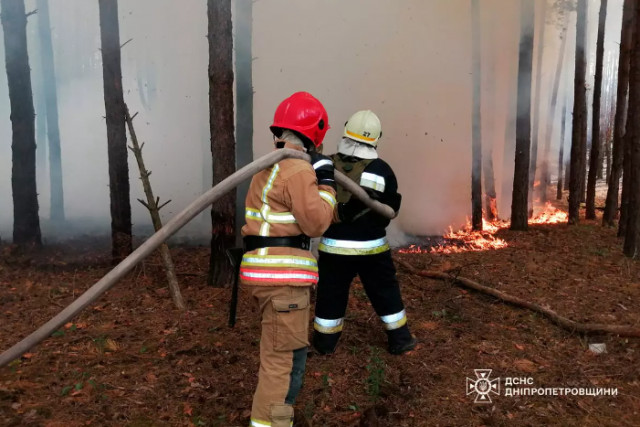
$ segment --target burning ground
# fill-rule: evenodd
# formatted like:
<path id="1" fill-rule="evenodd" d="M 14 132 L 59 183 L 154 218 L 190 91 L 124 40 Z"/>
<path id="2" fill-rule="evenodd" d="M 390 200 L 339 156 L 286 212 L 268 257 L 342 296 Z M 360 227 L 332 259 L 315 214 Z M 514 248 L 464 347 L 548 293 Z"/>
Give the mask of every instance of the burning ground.
<path id="1" fill-rule="evenodd" d="M 330 358 L 310 353 L 304 388 L 296 406 L 296 426 L 550 425 L 638 425 L 640 421 L 640 340 L 607 335 L 587 337 L 562 330 L 541 316 L 448 283 L 416 276 L 399 267 L 399 275 L 411 327 L 421 344 L 414 352 L 398 358 L 385 353 L 385 335 L 359 284 L 353 286 L 346 326 L 338 352 Z M 257 372 L 259 326 L 253 306 L 245 297 L 240 301 L 238 325 L 232 330 L 225 325 L 230 290 L 206 287 L 207 247 L 176 247 L 173 254 L 189 312 L 181 314 L 172 308 L 159 258 L 154 255 L 96 303 L 23 358 L 0 370 L 0 425 L 78 426 L 83 425 L 144 425 L 246 426 Z M 640 326 L 640 271 L 636 262 L 623 258 L 614 230 L 601 228 L 598 221 L 570 228 L 565 223 L 532 225 L 528 233 L 512 232 L 503 226 L 488 235 L 505 243 L 504 247 L 482 251 L 402 250 L 394 255 L 420 269 L 443 271 L 466 277 L 524 299 L 546 306 L 575 321 Z M 0 280 L 0 308 L 4 316 L 0 328 L 0 348 L 5 349 L 50 318 L 108 271 L 108 242 L 83 240 L 45 249 L 36 256 L 21 255 L 8 246 L 1 247 Z M 492 377 L 508 377 L 532 377 L 536 387 L 618 388 L 618 396 L 492 396 L 492 404 L 473 404 L 473 395 L 466 395 L 466 377 L 474 377 L 474 369 L 493 369 Z M 588 350 L 588 343 L 606 343 L 607 353 L 597 355 Z"/>

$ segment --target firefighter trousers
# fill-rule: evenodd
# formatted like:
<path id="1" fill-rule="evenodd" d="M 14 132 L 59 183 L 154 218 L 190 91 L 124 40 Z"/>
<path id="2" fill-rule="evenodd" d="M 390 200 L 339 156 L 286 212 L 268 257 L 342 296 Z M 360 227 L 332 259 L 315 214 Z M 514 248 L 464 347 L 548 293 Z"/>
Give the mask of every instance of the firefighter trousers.
<path id="1" fill-rule="evenodd" d="M 350 285 L 357 274 L 360 278 L 365 291 L 375 311 L 384 324 L 388 338 L 389 352 L 399 354 L 408 346 L 415 345 L 415 340 L 410 333 L 393 262 L 390 250 L 378 254 L 366 255 L 342 255 L 320 252 L 318 261 L 320 274 L 317 292 L 315 311 L 313 345 L 320 353 L 327 354 L 334 352 L 341 334 L 348 301 Z"/>
<path id="2" fill-rule="evenodd" d="M 251 426 L 290 427 L 293 420 L 293 405 L 303 383 L 308 345 L 308 332 L 310 305 L 310 287 L 282 286 L 243 286 L 257 302 L 261 316 L 260 364 L 257 388 L 254 395 L 251 416 Z"/>

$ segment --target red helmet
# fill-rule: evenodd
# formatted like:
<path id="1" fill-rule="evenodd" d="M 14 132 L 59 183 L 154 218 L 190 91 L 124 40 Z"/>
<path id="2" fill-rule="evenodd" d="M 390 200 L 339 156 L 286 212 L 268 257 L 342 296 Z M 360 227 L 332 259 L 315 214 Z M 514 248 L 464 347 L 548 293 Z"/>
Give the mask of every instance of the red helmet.
<path id="1" fill-rule="evenodd" d="M 321 145 L 326 133 L 329 128 L 327 112 L 321 102 L 309 93 L 305 92 L 297 92 L 282 101 L 275 111 L 273 124 L 270 127 L 271 131 L 277 136 L 281 129 L 287 129 L 298 132 L 308 139 L 317 147 Z"/>

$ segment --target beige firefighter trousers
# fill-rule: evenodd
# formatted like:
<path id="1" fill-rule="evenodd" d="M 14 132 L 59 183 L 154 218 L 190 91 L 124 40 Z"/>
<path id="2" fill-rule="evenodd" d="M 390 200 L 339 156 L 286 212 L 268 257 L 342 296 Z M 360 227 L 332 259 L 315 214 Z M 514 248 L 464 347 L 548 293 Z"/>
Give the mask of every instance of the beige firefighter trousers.
<path id="1" fill-rule="evenodd" d="M 292 425 L 293 415 L 293 404 L 302 385 L 307 350 L 310 309 L 310 287 L 280 286 L 246 286 L 242 286 L 257 301 L 261 315 L 260 364 L 257 388 L 254 395 L 251 416 L 251 426 L 287 427 Z"/>

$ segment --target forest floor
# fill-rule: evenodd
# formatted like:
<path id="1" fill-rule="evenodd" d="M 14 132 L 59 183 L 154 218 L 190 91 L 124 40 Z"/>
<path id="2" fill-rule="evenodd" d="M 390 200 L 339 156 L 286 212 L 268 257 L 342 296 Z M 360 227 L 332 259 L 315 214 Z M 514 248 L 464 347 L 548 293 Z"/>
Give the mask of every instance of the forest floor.
<path id="1" fill-rule="evenodd" d="M 417 276 L 398 266 L 398 273 L 411 329 L 420 342 L 416 350 L 399 357 L 387 354 L 385 335 L 359 283 L 352 287 L 347 320 L 338 351 L 332 356 L 309 355 L 304 387 L 296 405 L 296 426 L 498 426 L 505 425 L 640 426 L 640 338 L 625 338 L 613 335 L 584 336 L 561 329 L 540 315 L 450 283 Z M 0 425 L 84 426 L 91 425 L 128 426 L 182 425 L 187 426 L 247 426 L 257 376 L 259 324 L 255 308 L 242 292 L 237 326 L 231 330 L 227 325 L 229 289 L 206 287 L 208 247 L 173 247 L 172 252 L 188 309 L 184 314 L 173 309 L 159 258 L 156 254 L 76 318 L 26 355 L 0 370 Z M 452 272 L 552 309 L 574 321 L 640 326 L 640 270 L 638 262 L 624 258 L 615 230 L 601 227 L 598 219 L 570 227 L 564 224 L 531 226 L 529 232 L 498 231 L 508 245 L 504 249 L 450 254 L 393 254 L 420 269 Z M 109 270 L 109 243 L 106 239 L 85 238 L 45 248 L 36 254 L 20 254 L 8 245 L 0 246 L 0 350 L 5 350 L 57 313 Z M 467 382 L 477 383 L 476 369 L 492 369 L 490 380 L 500 379 L 500 394 L 490 394 L 491 403 L 474 403 L 475 393 L 467 394 Z M 617 395 L 579 395 L 578 389 L 615 391 Z M 590 343 L 605 343 L 606 353 L 597 354 L 588 349 Z M 508 379 L 524 380 L 515 394 Z M 536 395 L 524 395 L 534 388 Z"/>

